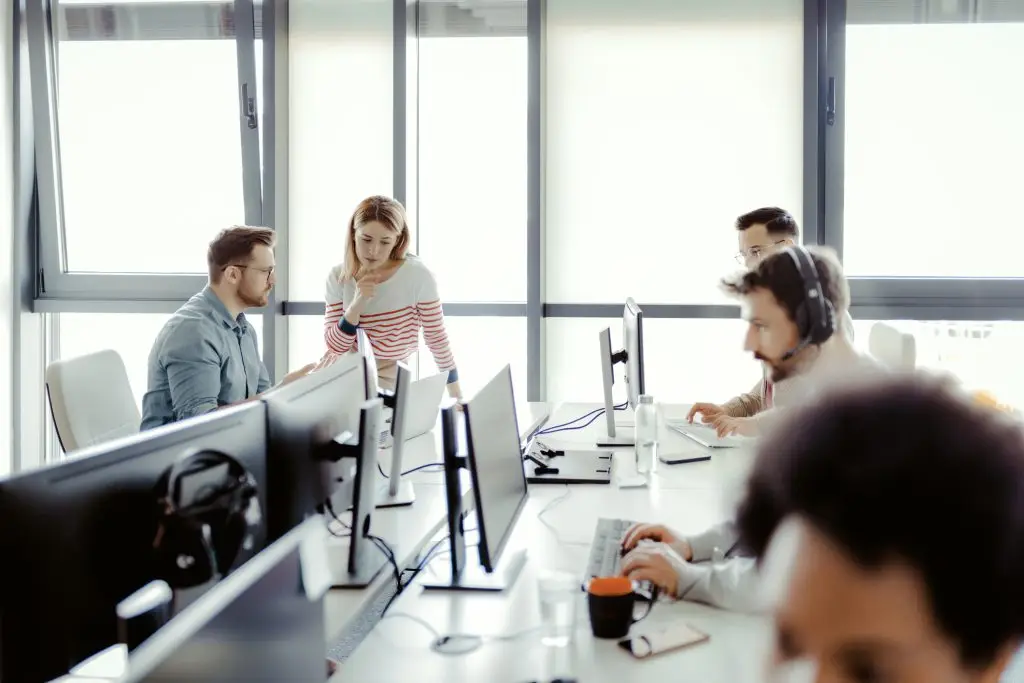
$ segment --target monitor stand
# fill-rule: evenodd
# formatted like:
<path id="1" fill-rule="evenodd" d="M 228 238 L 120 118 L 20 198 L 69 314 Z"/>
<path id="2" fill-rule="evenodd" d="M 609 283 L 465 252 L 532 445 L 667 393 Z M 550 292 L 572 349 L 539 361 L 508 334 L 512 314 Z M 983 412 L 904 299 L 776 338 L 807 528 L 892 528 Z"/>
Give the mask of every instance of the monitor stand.
<path id="1" fill-rule="evenodd" d="M 355 571 L 349 571 L 349 561 L 352 539 L 348 537 L 342 538 L 332 536 L 328 540 L 327 545 L 332 588 L 362 588 L 368 586 L 388 563 L 388 559 L 376 545 L 365 538 L 359 545 Z"/>
<path id="2" fill-rule="evenodd" d="M 426 590 L 473 591 L 502 592 L 512 587 L 524 566 L 527 558 L 525 549 L 514 552 L 505 553 L 494 572 L 488 573 L 479 563 L 476 553 L 472 553 L 464 558 L 463 566 L 457 576 L 453 578 L 451 564 L 447 563 L 432 570 L 433 575 L 422 582 L 422 586 Z"/>
<path id="3" fill-rule="evenodd" d="M 376 500 L 376 508 L 383 508 L 412 505 L 415 500 L 415 494 L 413 483 L 409 481 L 400 481 L 394 496 L 390 492 L 390 485 L 389 481 L 384 481 L 378 485 Z"/>
<path id="4" fill-rule="evenodd" d="M 599 448 L 630 447 L 635 447 L 635 437 L 633 433 L 626 434 L 622 434 L 623 428 L 618 426 L 616 430 L 618 433 L 614 436 L 610 436 L 606 434 L 598 438 L 595 445 Z"/>

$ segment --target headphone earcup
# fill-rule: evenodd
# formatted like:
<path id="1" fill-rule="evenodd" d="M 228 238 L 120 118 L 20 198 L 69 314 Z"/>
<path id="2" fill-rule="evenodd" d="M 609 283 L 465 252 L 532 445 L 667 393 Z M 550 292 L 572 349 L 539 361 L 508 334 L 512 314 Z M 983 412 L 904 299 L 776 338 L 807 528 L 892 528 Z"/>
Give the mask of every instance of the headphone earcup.
<path id="1" fill-rule="evenodd" d="M 157 578 L 163 579 L 173 588 L 188 588 L 204 584 L 211 580 L 215 574 L 213 549 L 210 540 L 206 538 L 202 525 L 171 511 L 164 515 L 161 521 L 154 547 L 157 565 Z"/>
<path id="2" fill-rule="evenodd" d="M 216 539 L 215 547 L 218 572 L 223 576 L 230 572 L 239 559 L 249 559 L 257 547 L 258 535 L 262 525 L 262 512 L 255 485 L 248 480 L 236 493 L 225 517 L 221 532 Z"/>
<path id="3" fill-rule="evenodd" d="M 813 332 L 810 328 L 809 314 L 805 303 L 800 303 L 796 308 L 795 313 L 796 323 L 800 340 L 805 340 L 808 336 L 813 334 Z"/>
<path id="4" fill-rule="evenodd" d="M 819 332 L 820 339 L 815 342 L 820 344 L 826 341 L 834 335 L 838 328 L 836 312 L 832 302 L 826 298 L 824 301 L 826 312 L 826 317 L 823 329 Z"/>

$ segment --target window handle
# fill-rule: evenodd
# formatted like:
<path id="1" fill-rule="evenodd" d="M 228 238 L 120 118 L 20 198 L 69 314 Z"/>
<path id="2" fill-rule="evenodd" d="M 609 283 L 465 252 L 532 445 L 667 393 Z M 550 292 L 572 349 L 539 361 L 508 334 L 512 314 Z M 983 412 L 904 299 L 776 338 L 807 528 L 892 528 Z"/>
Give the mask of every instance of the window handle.
<path id="1" fill-rule="evenodd" d="M 836 102 L 835 81 L 835 77 L 829 77 L 828 82 L 825 113 L 826 113 L 826 125 L 833 126 L 835 122 L 836 112 Z"/>
<path id="2" fill-rule="evenodd" d="M 248 95 L 248 83 L 241 84 L 241 103 L 242 115 L 246 120 L 248 128 L 252 129 L 256 129 L 258 125 L 255 102 L 255 98 Z"/>

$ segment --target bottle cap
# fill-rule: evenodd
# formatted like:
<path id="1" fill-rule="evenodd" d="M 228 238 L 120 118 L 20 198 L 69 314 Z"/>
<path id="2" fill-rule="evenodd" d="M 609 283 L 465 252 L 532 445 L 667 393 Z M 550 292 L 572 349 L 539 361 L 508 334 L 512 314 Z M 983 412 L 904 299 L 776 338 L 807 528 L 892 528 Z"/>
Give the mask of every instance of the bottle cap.
<path id="1" fill-rule="evenodd" d="M 639 397 L 639 404 L 654 404 L 654 396 L 645 394 Z"/>

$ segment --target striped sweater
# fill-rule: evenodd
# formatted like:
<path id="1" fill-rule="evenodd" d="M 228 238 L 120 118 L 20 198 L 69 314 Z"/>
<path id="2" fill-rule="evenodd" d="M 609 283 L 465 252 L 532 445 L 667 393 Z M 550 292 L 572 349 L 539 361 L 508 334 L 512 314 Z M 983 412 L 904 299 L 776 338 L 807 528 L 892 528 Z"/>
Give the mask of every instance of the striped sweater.
<path id="1" fill-rule="evenodd" d="M 360 317 L 358 327 L 350 324 L 343 314 L 356 295 L 355 281 L 341 282 L 342 265 L 338 265 L 331 270 L 326 283 L 326 312 L 324 326 L 324 337 L 329 353 L 339 355 L 357 349 L 357 329 L 363 329 L 371 343 L 376 360 L 386 362 L 405 361 L 418 350 L 421 328 L 424 341 L 431 352 L 440 371 L 448 371 L 449 383 L 457 381 L 458 375 L 444 323 L 443 311 L 434 276 L 416 255 L 407 255 L 404 264 L 387 280 L 378 285 L 374 297 L 369 301 Z"/>

